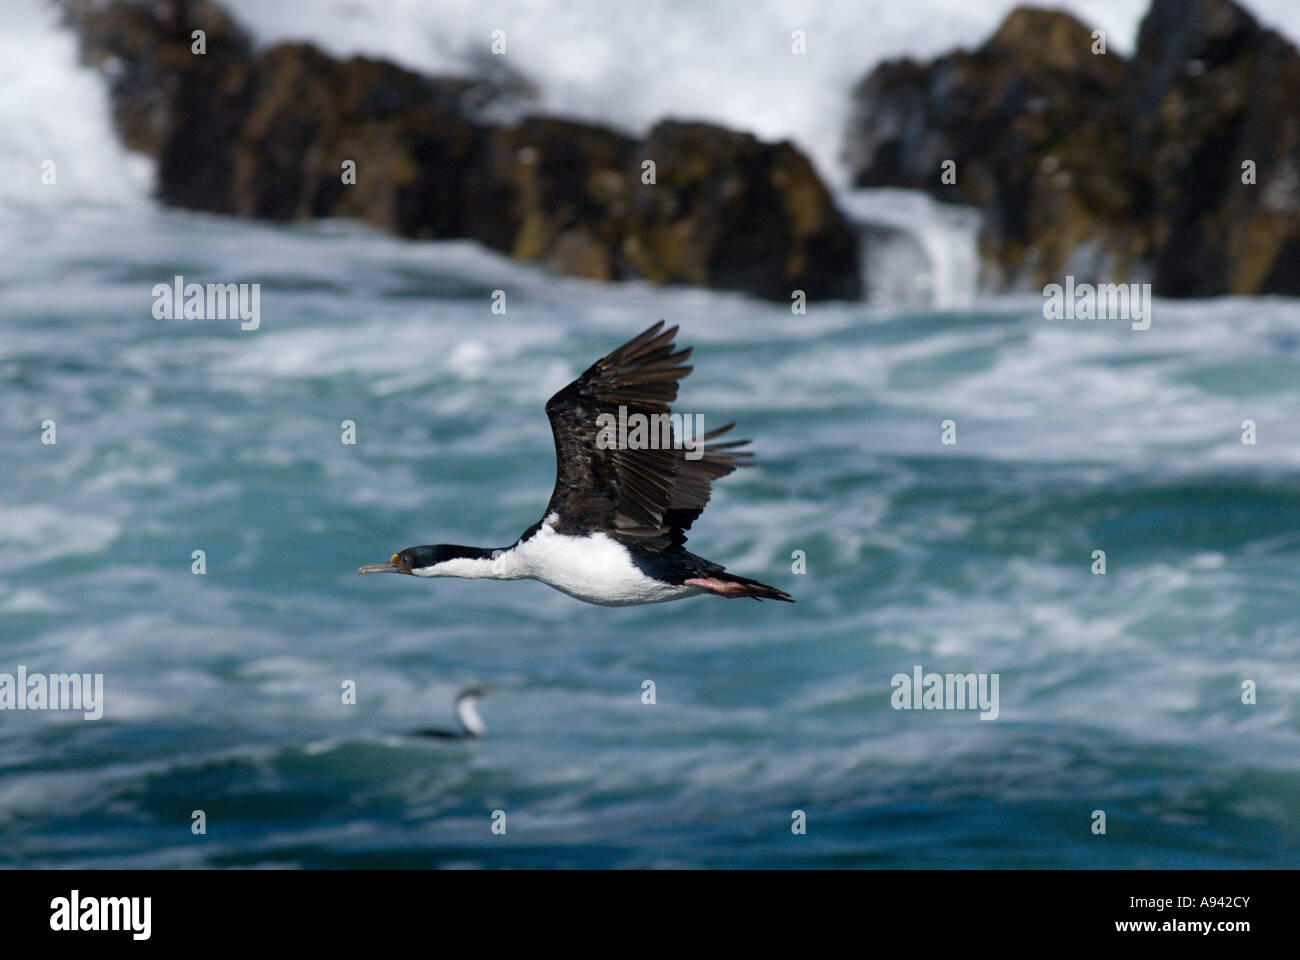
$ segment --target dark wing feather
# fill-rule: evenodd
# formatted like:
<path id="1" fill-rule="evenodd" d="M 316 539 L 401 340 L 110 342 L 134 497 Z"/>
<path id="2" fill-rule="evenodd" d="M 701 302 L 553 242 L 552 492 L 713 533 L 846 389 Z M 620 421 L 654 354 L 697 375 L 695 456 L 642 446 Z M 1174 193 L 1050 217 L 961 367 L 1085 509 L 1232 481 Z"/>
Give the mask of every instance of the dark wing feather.
<path id="1" fill-rule="evenodd" d="M 685 364 L 691 349 L 675 351 L 676 326 L 663 331 L 662 320 L 594 364 L 550 399 L 545 407 L 554 433 L 557 462 L 557 480 L 546 514 L 558 513 L 558 532 L 577 534 L 604 529 L 620 540 L 656 549 L 684 544 L 685 532 L 708 504 L 712 481 L 743 465 L 751 454 L 735 450 L 749 441 L 706 443 L 699 459 L 687 459 L 685 449 L 599 449 L 597 419 L 602 413 L 618 417 L 620 405 L 630 414 L 667 414 L 677 395 L 679 381 L 693 369 Z M 710 441 L 731 429 L 732 423 L 705 434 L 700 441 Z"/>

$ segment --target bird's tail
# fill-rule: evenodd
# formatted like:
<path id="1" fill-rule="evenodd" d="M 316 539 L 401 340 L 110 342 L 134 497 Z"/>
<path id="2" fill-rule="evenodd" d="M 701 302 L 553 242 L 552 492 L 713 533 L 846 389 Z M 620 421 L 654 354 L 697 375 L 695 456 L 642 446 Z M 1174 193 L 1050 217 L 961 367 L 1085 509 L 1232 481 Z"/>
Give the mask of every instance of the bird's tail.
<path id="1" fill-rule="evenodd" d="M 749 597 L 758 600 L 768 599 L 794 603 L 794 599 L 784 591 L 751 579 L 728 573 L 722 570 L 711 576 L 685 580 L 686 585 L 695 586 L 714 594 L 728 598 Z"/>

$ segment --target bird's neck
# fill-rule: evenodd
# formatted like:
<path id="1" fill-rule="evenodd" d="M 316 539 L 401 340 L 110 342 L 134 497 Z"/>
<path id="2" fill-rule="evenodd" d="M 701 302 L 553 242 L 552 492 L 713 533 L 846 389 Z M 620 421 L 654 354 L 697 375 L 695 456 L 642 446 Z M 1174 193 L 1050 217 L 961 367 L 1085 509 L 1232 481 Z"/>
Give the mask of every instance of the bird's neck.
<path id="1" fill-rule="evenodd" d="M 475 698 L 467 697 L 459 700 L 456 705 L 456 715 L 464 733 L 469 736 L 478 737 L 485 733 L 486 729 L 476 709 Z"/>
<path id="2" fill-rule="evenodd" d="M 506 580 L 523 579 L 526 575 L 513 548 L 465 548 L 473 550 L 473 554 L 454 558 L 439 563 L 424 576 Z"/>

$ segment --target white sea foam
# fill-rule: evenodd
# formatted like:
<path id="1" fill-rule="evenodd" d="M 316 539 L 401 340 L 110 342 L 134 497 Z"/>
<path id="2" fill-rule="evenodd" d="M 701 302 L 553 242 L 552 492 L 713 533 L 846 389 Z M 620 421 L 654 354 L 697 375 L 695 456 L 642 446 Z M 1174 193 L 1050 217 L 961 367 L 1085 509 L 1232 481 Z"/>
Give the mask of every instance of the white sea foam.
<path id="1" fill-rule="evenodd" d="M 84 557 L 105 549 L 120 534 L 120 524 L 103 517 L 86 515 L 48 505 L 0 506 L 0 571 L 8 571 L 37 562 L 45 563 L 68 557 Z"/>
<path id="2" fill-rule="evenodd" d="M 978 234 L 982 218 L 977 210 L 942 204 L 920 191 L 889 189 L 842 191 L 836 201 L 864 235 L 863 279 L 870 301 L 894 304 L 921 304 L 946 309 L 970 306 L 979 292 Z"/>
<path id="3" fill-rule="evenodd" d="M 16 215 L 59 216 L 84 205 L 140 205 L 146 201 L 152 170 L 149 162 L 124 150 L 111 126 L 106 88 L 97 73 L 78 65 L 75 38 L 59 26 L 56 9 L 41 0 L 6 0 L 4 30 L 0 32 L 0 210 L 2 223 Z M 55 161 L 55 184 L 42 183 L 43 163 Z"/>

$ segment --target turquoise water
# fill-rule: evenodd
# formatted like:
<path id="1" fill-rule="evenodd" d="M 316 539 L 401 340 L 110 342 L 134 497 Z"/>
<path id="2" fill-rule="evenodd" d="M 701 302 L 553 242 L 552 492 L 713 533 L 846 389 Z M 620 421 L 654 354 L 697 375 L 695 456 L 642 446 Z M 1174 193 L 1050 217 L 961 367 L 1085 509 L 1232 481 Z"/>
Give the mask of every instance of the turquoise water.
<path id="1" fill-rule="evenodd" d="M 0 864 L 27 866 L 649 866 L 1192 867 L 1300 865 L 1300 600 L 1300 303 L 1281 301 L 1157 302 L 1151 330 L 1134 333 L 1124 321 L 1045 321 L 1033 296 L 944 312 L 814 304 L 806 317 L 735 295 L 562 280 L 460 244 L 409 244 L 339 223 L 282 229 L 145 209 L 35 218 L 0 242 L 0 459 L 0 671 L 104 673 L 105 717 L 0 711 Z M 663 317 L 697 350 L 678 407 L 753 438 L 759 466 L 725 479 L 691 537 L 692 550 L 795 594 L 796 606 L 702 599 L 612 610 L 582 604 L 540 585 L 355 576 L 356 567 L 420 542 L 505 545 L 539 517 L 554 476 L 544 400 L 599 355 Z M 153 319 L 151 287 L 179 273 L 196 282 L 261 282 L 261 329 L 242 333 L 237 321 Z M 892 675 L 924 670 L 999 674 L 1000 715 L 891 709 Z M 477 682 L 501 687 L 481 708 L 491 734 L 479 743 L 431 743 L 400 736 L 415 727 L 450 725 L 454 692 Z M 1257 421 L 1258 444 L 1241 444 L 1242 420 Z M 56 420 L 57 444 L 40 443 L 42 420 Z M 943 420 L 957 422 L 957 444 L 939 443 Z M 507 314 L 490 313 L 494 289 L 507 291 Z M 1258 703 L 1241 704 L 1242 681 L 1258 684 Z M 1107 574 L 1090 573 L 1095 549 L 1107 551 Z M 1107 835 L 1092 835 L 1093 810 L 1106 811 Z M 493 810 L 506 812 L 507 835 L 491 834 Z M 193 550 L 206 551 L 207 574 L 191 574 Z M 193 810 L 206 812 L 207 835 L 190 832 Z M 791 833 L 792 811 L 806 812 L 807 834 Z M 357 423 L 357 444 L 339 442 L 347 419 Z M 656 682 L 656 704 L 641 703 L 643 681 Z"/>

